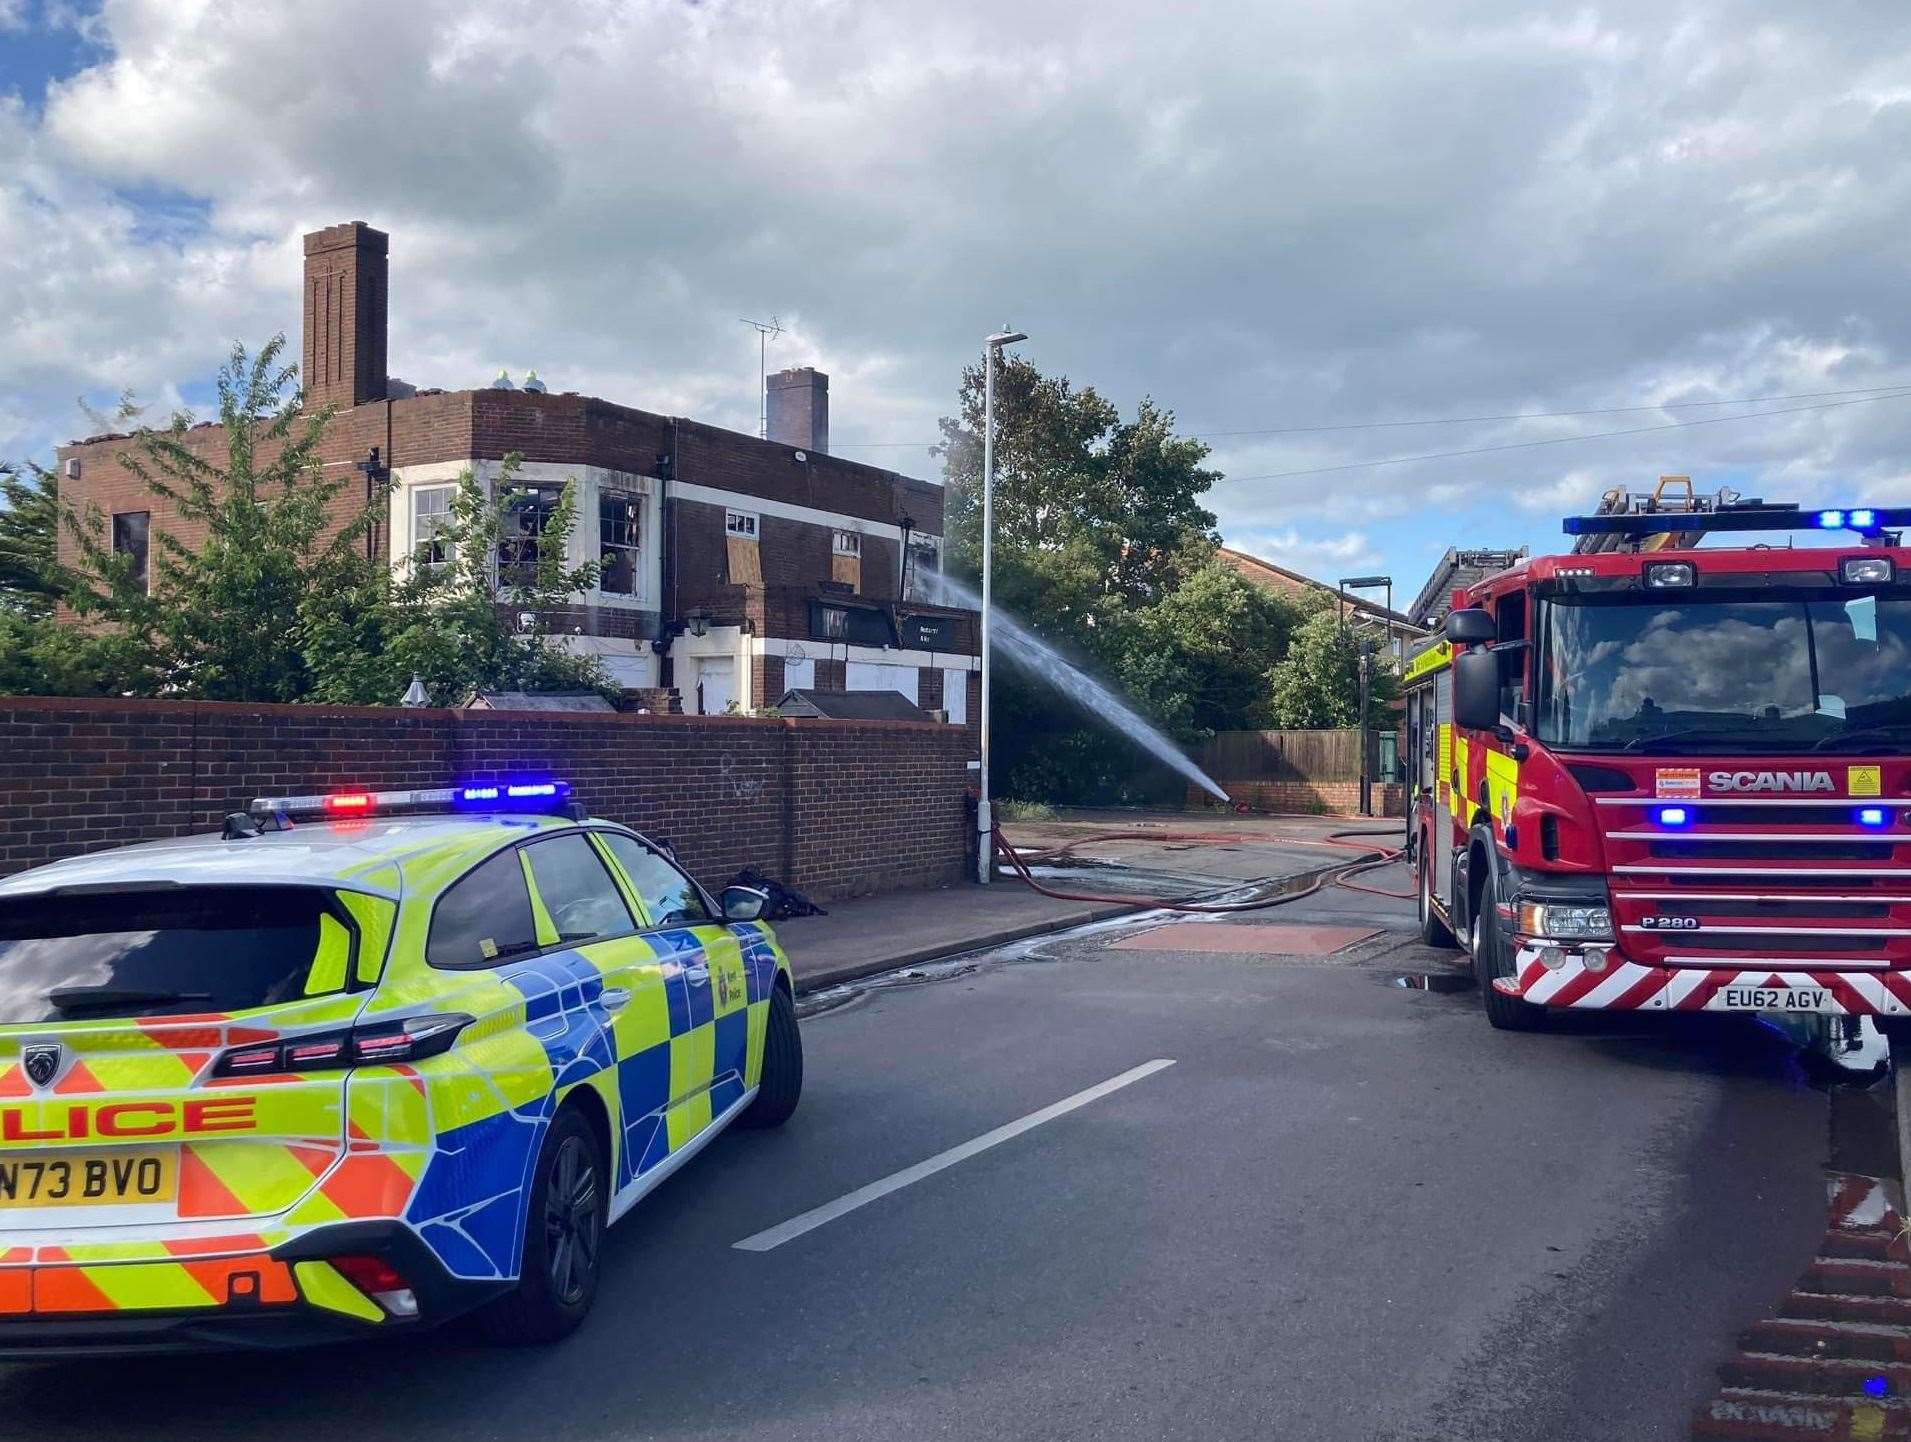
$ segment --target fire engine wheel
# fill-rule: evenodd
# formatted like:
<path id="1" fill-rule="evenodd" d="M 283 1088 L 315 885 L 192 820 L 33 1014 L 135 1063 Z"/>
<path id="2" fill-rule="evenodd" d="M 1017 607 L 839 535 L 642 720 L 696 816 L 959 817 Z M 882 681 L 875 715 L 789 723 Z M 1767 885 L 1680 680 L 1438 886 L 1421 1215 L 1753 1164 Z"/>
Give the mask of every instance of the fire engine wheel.
<path id="1" fill-rule="evenodd" d="M 1431 860 L 1428 854 L 1429 848 L 1423 844 L 1418 849 L 1418 909 L 1419 931 L 1424 943 L 1432 946 L 1448 948 L 1458 945 L 1453 932 L 1440 917 L 1433 904 L 1432 889 Z"/>
<path id="2" fill-rule="evenodd" d="M 1487 1017 L 1495 1029 L 1522 1031 L 1538 1029 L 1544 1022 L 1544 1009 L 1522 999 L 1504 994 L 1493 986 L 1493 979 L 1512 975 L 1513 968 L 1498 921 L 1497 886 L 1489 865 L 1476 914 L 1471 918 L 1470 947 Z"/>

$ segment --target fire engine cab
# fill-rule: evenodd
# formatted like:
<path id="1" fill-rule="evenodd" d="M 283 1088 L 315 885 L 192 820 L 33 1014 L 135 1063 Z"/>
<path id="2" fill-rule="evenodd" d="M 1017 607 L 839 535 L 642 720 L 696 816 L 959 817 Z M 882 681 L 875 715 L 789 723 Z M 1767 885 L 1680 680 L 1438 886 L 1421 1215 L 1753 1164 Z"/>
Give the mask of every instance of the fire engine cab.
<path id="1" fill-rule="evenodd" d="M 1688 479 L 1668 477 L 1652 494 L 1609 493 L 1597 514 L 1566 519 L 1573 553 L 1525 559 L 1454 594 L 1443 637 L 1411 658 L 1406 670 L 1407 825 L 1423 938 L 1469 950 L 1490 1022 L 1501 1029 L 1537 1026 L 1547 1009 L 1700 1010 L 1874 1017 L 1900 1052 L 1899 1019 L 1911 1025 L 1911 553 L 1899 544 L 1911 509 L 1801 507 L 1693 493 Z M 1798 532 L 1823 532 L 1841 544 L 1793 545 Z"/>

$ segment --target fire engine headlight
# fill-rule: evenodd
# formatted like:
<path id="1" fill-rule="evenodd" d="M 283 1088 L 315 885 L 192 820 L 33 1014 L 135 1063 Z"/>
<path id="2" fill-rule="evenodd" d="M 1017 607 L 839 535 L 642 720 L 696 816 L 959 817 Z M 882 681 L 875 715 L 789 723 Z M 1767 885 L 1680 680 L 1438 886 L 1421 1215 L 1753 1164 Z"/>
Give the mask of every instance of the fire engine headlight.
<path id="1" fill-rule="evenodd" d="M 1549 902 L 1521 902 L 1518 909 L 1519 933 L 1531 937 L 1567 941 L 1604 941 L 1612 939 L 1610 912 L 1608 906 Z"/>
<path id="2" fill-rule="evenodd" d="M 1843 559 L 1840 568 L 1841 579 L 1845 584 L 1860 585 L 1889 584 L 1894 578 L 1894 564 L 1891 558 L 1883 556 L 1851 556 Z"/>
<path id="3" fill-rule="evenodd" d="M 1644 585 L 1650 589 L 1664 589 L 1690 587 L 1696 583 L 1696 570 L 1691 562 L 1660 562 L 1647 564 L 1643 569 Z"/>

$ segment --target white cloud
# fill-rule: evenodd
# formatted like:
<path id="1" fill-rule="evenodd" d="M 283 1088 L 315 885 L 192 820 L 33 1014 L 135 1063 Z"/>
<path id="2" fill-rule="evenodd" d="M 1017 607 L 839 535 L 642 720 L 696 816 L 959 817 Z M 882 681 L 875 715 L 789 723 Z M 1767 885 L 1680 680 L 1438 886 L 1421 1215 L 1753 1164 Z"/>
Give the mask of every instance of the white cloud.
<path id="1" fill-rule="evenodd" d="M 849 454 L 926 471 L 921 451 L 847 449 L 858 441 L 928 441 L 982 335 L 1006 319 L 1032 332 L 1031 357 L 1125 401 L 1150 392 L 1197 431 L 1556 411 L 1911 383 L 1911 295 L 1903 235 L 1911 186 L 1911 15 L 1895 0 L 1801 10 L 1774 0 L 1626 0 L 1561 12 L 1510 0 L 1370 0 L 1079 7 L 646 0 L 432 0 L 259 7 L 222 0 L 109 0 L 87 28 L 106 58 L 0 116 L 0 456 L 40 447 L 78 428 L 71 397 L 202 380 L 232 340 L 295 330 L 299 232 L 360 217 L 392 232 L 393 370 L 418 384 L 459 386 L 535 365 L 551 384 L 751 428 L 757 340 L 735 317 L 776 312 L 792 327 L 771 358 L 832 371 L 836 438 Z M 1714 415 L 1712 410 L 1216 438 L 1223 531 L 1278 540 L 1309 569 L 1372 569 L 1409 515 L 1422 535 L 1459 522 L 1515 525 L 1671 471 L 1775 494 L 1911 497 L 1911 402 L 1885 402 L 1369 469 L 1292 475 L 1356 461 L 1498 446 Z"/>

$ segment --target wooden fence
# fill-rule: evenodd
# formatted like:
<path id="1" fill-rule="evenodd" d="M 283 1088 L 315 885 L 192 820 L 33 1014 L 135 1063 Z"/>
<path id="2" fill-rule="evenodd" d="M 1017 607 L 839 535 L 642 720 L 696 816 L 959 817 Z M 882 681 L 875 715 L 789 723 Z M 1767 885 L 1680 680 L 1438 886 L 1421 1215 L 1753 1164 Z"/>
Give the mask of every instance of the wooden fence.
<path id="1" fill-rule="evenodd" d="M 1222 784 L 1232 781 L 1355 782 L 1359 777 L 1359 732 L 1355 729 L 1223 731 L 1207 742 L 1196 756 L 1197 765 Z"/>

